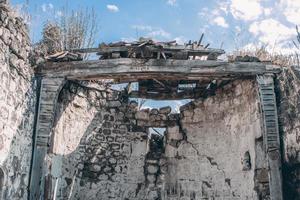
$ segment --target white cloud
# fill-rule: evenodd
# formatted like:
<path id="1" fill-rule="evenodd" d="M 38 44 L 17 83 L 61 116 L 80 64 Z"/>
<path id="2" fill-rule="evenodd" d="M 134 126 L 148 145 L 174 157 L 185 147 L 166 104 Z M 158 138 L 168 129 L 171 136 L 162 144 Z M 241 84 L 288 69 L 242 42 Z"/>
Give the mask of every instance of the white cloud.
<path id="1" fill-rule="evenodd" d="M 198 16 L 203 17 L 207 15 L 209 15 L 209 9 L 206 7 L 205 7 L 201 9 L 202 10 L 198 12 Z"/>
<path id="2" fill-rule="evenodd" d="M 212 10 L 210 10 L 207 8 L 206 7 L 202 8 L 200 12 L 198 12 L 198 16 L 201 17 L 202 22 L 204 17 L 205 20 L 206 19 L 209 24 L 211 24 L 219 26 L 224 28 L 228 28 L 229 26 L 224 17 L 223 17 L 226 13 L 227 12 L 227 8 L 225 3 L 221 4 L 223 5 L 219 4 L 218 7 Z"/>
<path id="3" fill-rule="evenodd" d="M 137 30 L 144 31 L 152 31 L 153 30 L 152 26 L 146 25 L 133 25 L 132 28 Z"/>
<path id="4" fill-rule="evenodd" d="M 133 25 L 132 28 L 138 30 L 136 31 L 140 31 L 144 32 L 144 33 L 146 37 L 150 37 L 155 39 L 156 38 L 161 38 L 170 39 L 171 35 L 170 33 L 159 27 L 154 27 L 147 25 Z"/>
<path id="5" fill-rule="evenodd" d="M 179 44 L 183 44 L 188 40 L 183 36 L 177 36 L 179 37 L 175 37 L 174 40 Z"/>
<path id="6" fill-rule="evenodd" d="M 241 33 L 242 30 L 240 26 L 235 26 L 235 29 L 237 33 Z"/>
<path id="7" fill-rule="evenodd" d="M 124 37 L 120 39 L 122 40 L 121 41 L 129 43 L 132 42 L 139 40 L 133 37 Z"/>
<path id="8" fill-rule="evenodd" d="M 172 6 L 176 6 L 177 4 L 177 0 L 167 0 L 167 4 Z"/>
<path id="9" fill-rule="evenodd" d="M 288 21 L 296 25 L 296 24 L 299 25 L 300 23 L 300 1 L 298 0 L 280 0 L 279 7 L 283 9 L 283 13 Z"/>
<path id="10" fill-rule="evenodd" d="M 111 12 L 119 12 L 119 8 L 115 5 L 113 5 L 109 4 L 108 6 L 107 4 L 107 9 Z"/>
<path id="11" fill-rule="evenodd" d="M 43 12 L 46 12 L 53 9 L 54 8 L 53 4 L 50 3 L 46 4 L 48 3 L 44 3 L 44 5 L 43 3 L 41 7 Z"/>
<path id="12" fill-rule="evenodd" d="M 286 43 L 282 43 L 271 45 L 267 45 L 267 46 L 260 42 L 256 43 L 249 43 L 243 47 L 241 47 L 241 50 L 245 50 L 247 52 L 254 52 L 263 47 L 269 52 L 272 54 L 275 53 L 279 54 L 288 55 L 294 54 L 297 50 L 292 44 Z"/>
<path id="13" fill-rule="evenodd" d="M 276 43 L 278 44 L 289 40 L 293 37 L 295 36 L 294 29 L 288 27 L 276 20 L 272 19 L 265 19 L 265 20 L 257 22 L 252 23 L 249 28 L 249 32 L 258 37 L 259 41 L 264 43 L 265 44 L 270 44 L 272 45 Z"/>
<path id="14" fill-rule="evenodd" d="M 227 15 L 229 11 L 229 3 L 225 1 L 226 2 L 219 2 L 218 4 L 218 8 L 222 11 Z"/>
<path id="15" fill-rule="evenodd" d="M 264 8 L 264 12 L 265 16 L 269 16 L 272 12 L 272 8 Z"/>
<path id="16" fill-rule="evenodd" d="M 64 15 L 62 11 L 58 10 L 57 12 L 56 10 L 55 17 L 56 18 L 58 18 L 63 16 Z"/>
<path id="17" fill-rule="evenodd" d="M 156 30 L 154 30 L 152 31 L 147 34 L 148 37 L 156 38 L 157 37 L 162 37 L 167 39 L 170 38 L 171 34 L 160 28 Z"/>
<path id="18" fill-rule="evenodd" d="M 224 17 L 219 16 L 215 18 L 212 20 L 213 25 L 214 24 L 220 26 L 224 28 L 228 28 L 229 26 L 224 18 Z"/>
<path id="19" fill-rule="evenodd" d="M 263 12 L 263 8 L 260 3 L 260 0 L 231 0 L 230 10 L 232 15 L 234 16 L 234 18 L 247 21 L 257 19 Z"/>

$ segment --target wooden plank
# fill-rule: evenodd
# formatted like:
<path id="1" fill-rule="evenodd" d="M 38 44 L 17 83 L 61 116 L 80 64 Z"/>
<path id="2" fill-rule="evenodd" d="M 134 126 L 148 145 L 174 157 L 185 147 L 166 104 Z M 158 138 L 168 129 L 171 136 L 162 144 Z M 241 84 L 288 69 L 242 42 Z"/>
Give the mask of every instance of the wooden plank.
<path id="1" fill-rule="evenodd" d="M 189 99 L 193 99 L 201 97 L 204 97 L 209 91 L 205 88 L 207 87 L 203 87 L 201 88 L 194 88 L 182 90 L 178 91 L 177 89 L 175 90 L 170 91 L 168 90 L 163 91 L 161 90 L 151 90 L 153 91 L 146 90 L 132 91 L 129 95 L 130 97 L 135 98 L 142 98 L 160 100 L 170 100 Z"/>
<path id="2" fill-rule="evenodd" d="M 213 53 L 218 54 L 220 55 L 225 53 L 225 51 L 221 49 L 204 48 L 200 46 L 196 47 L 196 48 L 191 45 L 187 46 L 181 45 L 175 45 L 173 46 L 161 44 L 161 45 L 160 49 L 158 46 L 152 45 L 147 46 L 148 50 L 152 51 L 153 52 L 159 52 L 163 50 L 166 53 L 172 53 L 181 51 L 183 52 L 187 52 L 199 55 L 207 55 Z M 138 51 L 144 46 L 143 43 L 141 45 L 133 46 L 118 46 L 116 47 L 106 46 L 98 48 L 94 48 L 76 49 L 71 50 L 71 52 L 78 53 L 97 53 L 101 55 L 116 52 L 127 52 L 131 50 Z"/>
<path id="3" fill-rule="evenodd" d="M 180 79 L 188 79 L 191 77 L 198 77 L 237 76 L 245 76 L 263 74 L 268 72 L 272 73 L 276 73 L 280 72 L 280 69 L 272 67 L 267 69 L 266 64 L 262 63 L 250 62 L 230 63 L 221 61 L 197 60 L 173 60 L 169 59 L 165 60 L 149 59 L 150 60 L 138 59 L 122 58 L 120 59 L 101 60 L 93 61 L 82 61 L 58 63 L 47 63 L 43 66 L 39 67 L 36 72 L 41 75 L 51 77 L 65 77 L 71 79 L 110 79 L 150 79 L 154 77 L 158 79 L 166 80 L 166 78 L 173 78 L 173 80 Z"/>
<path id="4" fill-rule="evenodd" d="M 201 97 L 201 95 L 205 92 L 199 93 L 197 93 L 192 91 L 186 92 L 188 91 L 184 92 L 176 93 L 178 92 L 160 93 L 144 93 L 136 91 L 132 91 L 129 95 L 130 98 L 141 98 L 145 99 L 162 100 L 176 100 L 189 99 L 193 99 Z"/>
<path id="5" fill-rule="evenodd" d="M 277 110 L 276 103 L 276 98 L 274 88 L 274 84 L 273 75 L 264 75 L 262 76 L 258 76 L 257 78 L 261 100 L 262 114 L 264 127 L 265 129 L 263 137 L 266 145 L 266 149 L 269 168 L 269 176 L 270 198 L 272 200 L 283 200 L 282 186 L 281 157 L 280 145 Z"/>
<path id="6" fill-rule="evenodd" d="M 36 128 L 35 133 L 33 159 L 32 163 L 30 187 L 30 195 L 29 199 L 33 200 L 40 199 L 44 199 L 43 193 L 44 175 L 45 170 L 44 169 L 45 165 L 44 162 L 48 147 L 48 142 L 49 138 L 52 128 L 55 112 L 56 104 L 59 93 L 65 82 L 64 78 L 43 78 L 41 84 L 39 101 L 37 117 Z"/>

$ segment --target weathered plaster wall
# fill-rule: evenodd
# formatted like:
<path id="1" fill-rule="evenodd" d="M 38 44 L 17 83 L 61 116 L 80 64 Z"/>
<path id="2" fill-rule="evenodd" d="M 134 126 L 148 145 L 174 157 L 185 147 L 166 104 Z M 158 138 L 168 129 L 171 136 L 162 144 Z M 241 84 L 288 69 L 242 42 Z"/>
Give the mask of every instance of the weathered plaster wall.
<path id="1" fill-rule="evenodd" d="M 61 97 L 59 107 L 57 114 L 57 124 L 54 133 L 54 140 L 53 153 L 51 160 L 52 190 L 49 191 L 49 196 L 53 195 L 56 182 L 59 186 L 57 192 L 58 199 L 118 199 L 118 197 L 127 197 L 130 199 L 134 196 L 138 185 L 144 183 L 143 165 L 147 147 L 147 135 L 143 132 L 137 132 L 133 133 L 128 130 L 130 122 L 126 116 L 131 114 L 126 104 L 121 105 L 120 96 L 116 93 L 112 93 L 105 91 L 87 90 L 75 84 L 71 84 L 64 88 Z"/>
<path id="2" fill-rule="evenodd" d="M 289 68 L 283 68 L 283 72 L 278 76 L 277 83 L 277 97 L 279 116 L 280 130 L 282 138 L 283 162 L 283 177 L 284 185 L 283 183 L 285 199 L 299 199 L 300 195 L 300 119 L 300 70 L 293 70 Z"/>
<path id="3" fill-rule="evenodd" d="M 187 199 L 258 199 L 254 178 L 256 169 L 264 167 L 265 162 L 259 162 L 256 158 L 258 153 L 263 154 L 262 150 L 257 148 L 257 139 L 262 137 L 261 125 L 257 93 L 255 81 L 236 81 L 227 85 L 222 89 L 218 90 L 215 96 L 202 100 L 198 100 L 182 109 L 183 118 L 181 120 L 181 127 L 183 135 L 179 137 L 178 128 L 167 133 L 167 143 L 165 152 L 167 167 L 165 177 L 165 190 L 166 196 L 178 199 L 183 196 Z M 169 144 L 170 138 L 175 138 L 184 139 L 176 146 Z M 243 163 L 245 152 L 250 152 L 251 164 Z"/>
<path id="4" fill-rule="evenodd" d="M 33 76 L 33 72 L 28 59 L 30 48 L 30 41 L 27 32 L 26 26 L 20 18 L 14 16 L 14 13 L 7 8 L 4 4 L 0 3 L 0 166 L 2 171 L 0 179 L 2 181 L 0 191 L 3 199 L 27 199 L 27 189 L 29 178 L 29 174 L 31 155 L 33 126 L 34 118 L 35 100 Z"/>
<path id="5" fill-rule="evenodd" d="M 198 100 L 182 108 L 181 115 L 171 114 L 169 108 L 138 111 L 135 102 L 128 103 L 122 93 L 110 92 L 102 88 L 94 89 L 88 89 L 75 83 L 69 84 L 64 88 L 60 96 L 59 106 L 56 116 L 56 124 L 53 137 L 53 147 L 49 159 L 48 193 L 50 198 L 54 194 L 61 199 L 204 199 L 258 199 L 268 196 L 268 178 L 264 158 L 258 99 L 255 80 L 234 81 L 218 91 L 215 96 L 202 100 Z M 164 137 L 159 135 L 148 135 L 147 127 L 166 127 L 166 133 Z M 250 155 L 250 160 L 244 157 L 247 151 Z"/>

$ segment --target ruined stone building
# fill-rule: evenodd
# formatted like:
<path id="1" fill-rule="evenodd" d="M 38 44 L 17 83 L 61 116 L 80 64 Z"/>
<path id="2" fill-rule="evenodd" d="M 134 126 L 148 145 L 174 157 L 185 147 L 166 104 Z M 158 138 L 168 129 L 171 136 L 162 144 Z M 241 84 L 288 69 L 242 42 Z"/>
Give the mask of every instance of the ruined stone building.
<path id="1" fill-rule="evenodd" d="M 245 200 L 249 199 L 293 200 L 300 199 L 300 71 L 295 67 L 281 67 L 252 58 L 241 58 L 234 61 L 220 61 L 216 58 L 224 51 L 207 48 L 200 43 L 189 43 L 183 47 L 174 43 L 157 43 L 147 40 L 132 44 L 119 43 L 88 50 L 102 55 L 100 60 L 87 61 L 80 58 L 77 53 L 66 52 L 50 56 L 47 61 L 38 66 L 31 66 L 29 59 L 31 46 L 26 27 L 20 18 L 14 16 L 8 6 L 1 2 L 0 7 L 0 184 L 1 199 L 10 200 L 29 199 L 106 200 L 110 199 L 123 200 L 189 200 L 212 199 Z M 180 107 L 179 111 L 175 112 L 169 107 L 154 109 L 140 109 L 137 98 L 149 99 L 170 100 L 191 99 L 190 103 Z M 129 84 L 122 91 L 109 88 L 103 79 L 112 80 L 116 83 L 138 83 L 138 88 L 134 88 Z M 150 130 L 163 130 L 155 134 Z"/>

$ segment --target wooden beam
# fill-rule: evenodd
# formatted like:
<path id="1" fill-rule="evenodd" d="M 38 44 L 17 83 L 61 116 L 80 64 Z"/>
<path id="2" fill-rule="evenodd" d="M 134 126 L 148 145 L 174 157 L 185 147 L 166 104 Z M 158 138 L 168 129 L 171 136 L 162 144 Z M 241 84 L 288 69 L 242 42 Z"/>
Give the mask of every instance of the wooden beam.
<path id="1" fill-rule="evenodd" d="M 51 133 L 54 120 L 57 100 L 60 92 L 66 81 L 62 78 L 43 78 L 41 83 L 39 96 L 38 107 L 38 113 L 36 113 L 37 117 L 36 126 L 33 143 L 34 143 L 32 167 L 31 169 L 30 188 L 30 195 L 29 199 L 32 200 L 40 199 L 44 199 L 43 190 L 45 174 L 45 156 L 47 155 L 48 145 L 49 140 Z"/>
<path id="2" fill-rule="evenodd" d="M 277 109 L 276 102 L 276 96 L 274 86 L 274 81 L 273 74 L 268 75 L 258 76 L 257 79 L 259 90 L 260 95 L 264 130 L 265 128 L 263 138 L 266 149 L 267 157 L 269 168 L 269 177 L 270 199 L 273 200 L 283 200 L 282 181 L 282 173 L 281 152 L 280 137 L 279 130 Z"/>
<path id="3" fill-rule="evenodd" d="M 163 50 L 165 54 L 166 53 L 169 53 L 183 51 L 190 53 L 194 55 L 207 55 L 213 53 L 220 55 L 225 53 L 225 51 L 221 49 L 205 48 L 206 49 L 201 48 L 197 47 L 199 48 L 194 49 L 190 46 L 176 45 L 178 46 L 163 45 L 162 49 L 156 48 L 158 47 L 151 45 L 153 46 L 147 46 L 148 49 L 153 52 L 159 52 Z M 126 52 L 130 50 L 137 50 L 144 46 L 120 46 L 114 47 L 106 46 L 108 47 L 93 48 L 75 49 L 71 50 L 71 52 L 78 53 L 95 53 L 104 54 L 116 52 Z"/>
<path id="4" fill-rule="evenodd" d="M 199 98 L 203 95 L 205 91 L 197 93 L 193 91 L 176 92 L 160 93 L 145 93 L 136 91 L 132 91 L 129 95 L 130 98 L 140 98 L 144 99 L 163 100 L 175 100 L 190 99 L 194 99 Z"/>
<path id="5" fill-rule="evenodd" d="M 267 65 L 263 63 L 253 62 L 242 62 L 232 63 L 220 61 L 198 60 L 173 60 L 169 59 L 165 60 L 149 59 L 150 60 L 141 59 L 121 58 L 119 59 L 114 59 L 90 61 L 60 62 L 55 63 L 51 62 L 39 67 L 36 72 L 42 76 L 53 77 L 64 77 L 70 79 L 78 79 L 82 80 L 93 79 L 120 79 L 118 80 L 127 79 L 136 80 L 151 79 L 154 77 L 158 80 L 176 80 L 181 79 L 183 80 L 196 79 L 200 77 L 223 77 L 250 76 L 267 73 L 277 73 L 281 71 L 278 67 L 271 65 Z"/>

